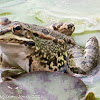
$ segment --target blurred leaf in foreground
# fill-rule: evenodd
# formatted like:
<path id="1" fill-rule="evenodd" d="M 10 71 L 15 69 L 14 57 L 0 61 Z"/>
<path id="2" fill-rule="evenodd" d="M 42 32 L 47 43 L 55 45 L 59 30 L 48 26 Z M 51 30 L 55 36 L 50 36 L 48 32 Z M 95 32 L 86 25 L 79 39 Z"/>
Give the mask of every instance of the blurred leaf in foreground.
<path id="1" fill-rule="evenodd" d="M 77 78 L 66 74 L 51 72 L 33 72 L 35 73 L 26 74 L 19 78 L 15 80 L 11 81 L 5 81 L 0 84 L 0 100 L 5 100 L 3 99 L 10 100 L 79 100 L 86 96 L 87 89 L 85 85 L 82 81 Z"/>

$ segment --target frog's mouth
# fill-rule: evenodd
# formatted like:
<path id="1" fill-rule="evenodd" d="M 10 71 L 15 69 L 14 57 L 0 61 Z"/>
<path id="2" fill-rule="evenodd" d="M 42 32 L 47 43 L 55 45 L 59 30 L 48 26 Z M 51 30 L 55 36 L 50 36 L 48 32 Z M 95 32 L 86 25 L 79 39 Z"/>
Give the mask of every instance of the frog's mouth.
<path id="1" fill-rule="evenodd" d="M 35 46 L 35 45 L 34 41 L 32 39 L 28 39 L 24 37 L 18 36 L 11 33 L 13 32 L 10 32 L 3 35 L 0 35 L 0 45 L 1 53 L 2 51 L 5 56 L 6 54 L 6 58 L 4 55 L 4 57 L 7 61 L 12 64 L 10 61 L 8 61 L 8 59 L 12 59 L 10 60 L 13 61 L 13 59 L 17 58 L 19 62 L 19 59 L 20 61 L 21 57 L 25 57 L 23 59 L 32 53 L 33 48 L 30 48 Z"/>
<path id="2" fill-rule="evenodd" d="M 11 33 L 13 32 L 11 32 L 1 35 L 0 36 L 0 46 L 2 44 L 15 45 L 23 45 L 28 46 L 26 45 L 30 46 L 34 46 L 35 45 L 34 40 L 26 38 L 22 36 L 18 36 Z"/>

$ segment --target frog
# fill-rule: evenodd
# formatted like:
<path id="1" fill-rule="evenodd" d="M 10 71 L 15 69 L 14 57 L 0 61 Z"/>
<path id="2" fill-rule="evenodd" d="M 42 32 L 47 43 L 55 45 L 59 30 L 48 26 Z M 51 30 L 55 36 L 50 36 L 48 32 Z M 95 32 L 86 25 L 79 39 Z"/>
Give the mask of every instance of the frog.
<path id="1" fill-rule="evenodd" d="M 95 67 L 97 66 L 99 54 L 99 44 L 97 38 L 94 36 L 90 38 L 89 38 L 84 49 L 79 46 L 71 36 L 75 29 L 75 28 L 74 24 L 70 23 L 55 23 L 50 25 L 42 26 L 34 24 L 29 24 L 17 21 L 12 21 L 5 17 L 4 17 L 0 19 L 0 46 L 2 51 L 1 56 L 1 60 L 0 65 L 1 63 L 1 68 L 11 68 L 2 72 L 1 77 L 2 75 L 2 80 L 10 80 L 24 74 L 24 73 L 28 73 L 38 71 L 53 71 L 57 72 L 68 73 L 73 75 L 76 74 L 85 75 L 91 70 Z"/>

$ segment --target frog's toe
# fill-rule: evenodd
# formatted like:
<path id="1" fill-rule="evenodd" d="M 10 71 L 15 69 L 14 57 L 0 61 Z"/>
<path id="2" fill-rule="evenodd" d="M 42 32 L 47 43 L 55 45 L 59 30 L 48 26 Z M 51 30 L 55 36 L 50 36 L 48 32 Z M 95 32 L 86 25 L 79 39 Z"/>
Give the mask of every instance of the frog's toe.
<path id="1" fill-rule="evenodd" d="M 2 72 L 1 75 L 2 80 L 5 81 L 11 80 L 15 79 L 19 77 L 25 73 L 25 71 L 21 71 L 17 70 L 19 71 L 15 70 L 6 70 Z"/>

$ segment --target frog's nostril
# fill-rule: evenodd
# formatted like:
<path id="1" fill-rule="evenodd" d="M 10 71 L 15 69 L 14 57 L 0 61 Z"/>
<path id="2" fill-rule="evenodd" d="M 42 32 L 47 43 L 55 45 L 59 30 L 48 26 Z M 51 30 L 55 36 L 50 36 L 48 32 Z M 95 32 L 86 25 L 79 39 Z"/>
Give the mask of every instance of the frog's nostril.
<path id="1" fill-rule="evenodd" d="M 6 25 L 12 22 L 8 19 L 9 18 L 4 17 L 0 19 L 0 25 Z"/>

